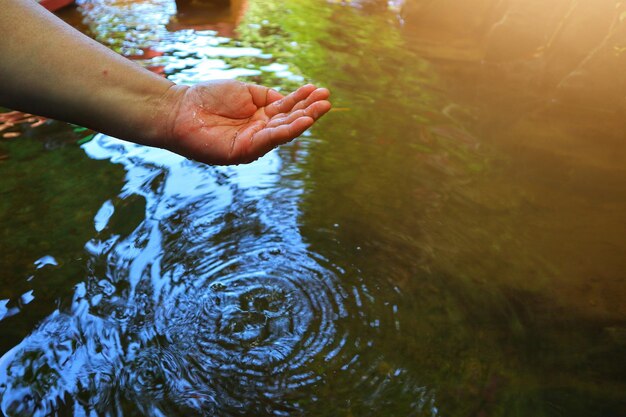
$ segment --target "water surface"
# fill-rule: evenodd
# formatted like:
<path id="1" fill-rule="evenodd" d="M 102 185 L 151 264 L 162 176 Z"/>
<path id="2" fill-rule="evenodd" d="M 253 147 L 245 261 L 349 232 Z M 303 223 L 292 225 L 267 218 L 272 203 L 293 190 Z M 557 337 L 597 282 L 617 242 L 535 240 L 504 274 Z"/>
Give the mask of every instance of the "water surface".
<path id="1" fill-rule="evenodd" d="M 2 218 L 0 294 L 0 406 L 4 415 L 251 416 L 626 416 L 626 162 L 624 4 L 613 1 L 396 1 L 254 1 L 179 8 L 171 0 L 96 0 L 64 12 L 62 17 L 108 46 L 176 82 L 191 84 L 209 79 L 232 78 L 262 83 L 288 92 L 308 80 L 331 88 L 335 109 L 296 142 L 280 148 L 251 165 L 225 168 L 202 165 L 161 150 L 143 147 L 100 135 L 83 144 L 89 132 L 53 121 L 34 127 L 27 123 L 8 129 L 22 134 L 0 141 L 0 214 Z"/>

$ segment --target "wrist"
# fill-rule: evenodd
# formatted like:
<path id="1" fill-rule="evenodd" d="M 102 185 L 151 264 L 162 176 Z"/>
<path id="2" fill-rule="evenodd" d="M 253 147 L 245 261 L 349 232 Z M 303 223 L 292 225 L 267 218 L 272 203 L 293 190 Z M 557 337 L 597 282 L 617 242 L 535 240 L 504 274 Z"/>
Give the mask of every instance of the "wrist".
<path id="1" fill-rule="evenodd" d="M 154 99 L 151 105 L 152 110 L 150 112 L 151 116 L 148 129 L 149 137 L 145 144 L 165 149 L 172 149 L 174 124 L 179 111 L 182 99 L 189 87 L 185 85 L 178 85 L 171 83 L 158 98 Z"/>

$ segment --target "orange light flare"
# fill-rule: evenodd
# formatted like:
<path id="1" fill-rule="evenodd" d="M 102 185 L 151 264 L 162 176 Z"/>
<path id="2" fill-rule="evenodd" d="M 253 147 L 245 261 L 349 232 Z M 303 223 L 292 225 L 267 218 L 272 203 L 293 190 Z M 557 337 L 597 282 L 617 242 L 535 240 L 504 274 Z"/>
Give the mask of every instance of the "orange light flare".
<path id="1" fill-rule="evenodd" d="M 0 132 L 2 132 L 2 138 L 7 139 L 14 138 L 20 136 L 21 132 L 13 130 L 7 131 L 8 130 L 16 128 L 20 125 L 27 124 L 32 128 L 40 126 L 46 122 L 47 118 L 17 111 L 8 111 L 10 112 L 0 113 Z"/>

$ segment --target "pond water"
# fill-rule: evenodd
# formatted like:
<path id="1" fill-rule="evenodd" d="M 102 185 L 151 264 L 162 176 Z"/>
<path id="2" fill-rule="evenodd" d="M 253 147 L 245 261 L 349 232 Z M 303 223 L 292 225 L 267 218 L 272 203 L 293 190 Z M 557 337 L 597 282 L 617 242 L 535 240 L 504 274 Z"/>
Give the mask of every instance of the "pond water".
<path id="1" fill-rule="evenodd" d="M 334 109 L 301 138 L 246 166 L 212 168 L 161 150 L 143 147 L 58 122 L 11 115 L 23 122 L 6 130 L 0 141 L 0 334 L 0 410 L 7 416 L 400 416 L 626 416 L 626 70 L 626 3 L 611 0 L 333 1 L 305 0 L 217 2 L 211 7 L 194 3 L 176 6 L 173 0 L 85 0 L 60 15 L 84 32 L 153 71 L 186 85 L 214 78 L 237 78 L 289 91 L 308 80 L 332 89 Z"/>

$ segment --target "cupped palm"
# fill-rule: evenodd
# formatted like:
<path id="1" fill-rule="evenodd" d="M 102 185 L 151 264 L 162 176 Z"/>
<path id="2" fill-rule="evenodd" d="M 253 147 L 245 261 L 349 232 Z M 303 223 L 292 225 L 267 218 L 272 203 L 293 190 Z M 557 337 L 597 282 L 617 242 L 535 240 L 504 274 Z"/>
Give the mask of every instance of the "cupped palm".
<path id="1" fill-rule="evenodd" d="M 320 117 L 330 110 L 329 94 L 328 90 L 310 85 L 306 85 L 286 96 L 266 87 L 230 80 L 219 80 L 200 84 L 185 88 L 178 94 L 173 107 L 173 114 L 168 122 L 168 136 L 165 147 L 190 158 L 206 163 L 220 165 L 246 163 L 256 160 L 277 146 L 298 137 Z"/>

